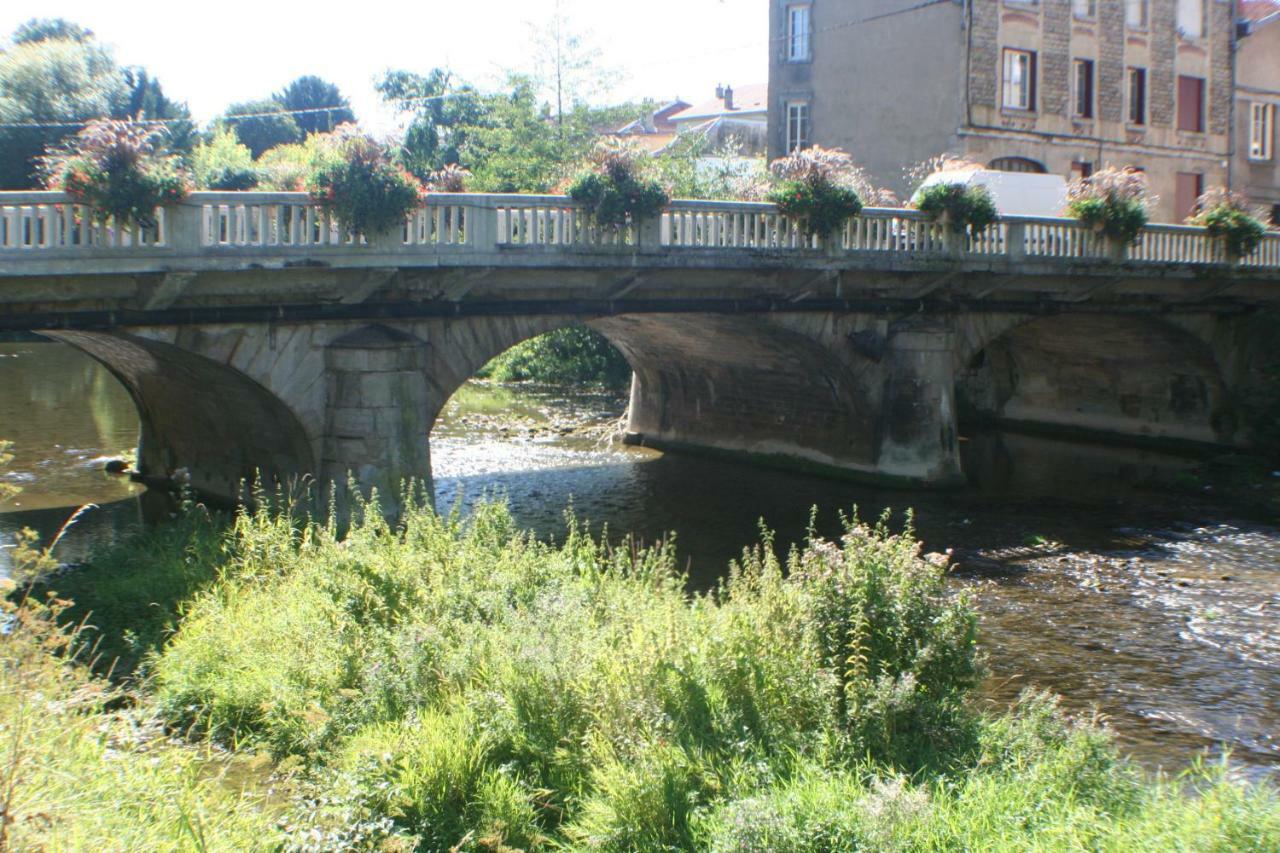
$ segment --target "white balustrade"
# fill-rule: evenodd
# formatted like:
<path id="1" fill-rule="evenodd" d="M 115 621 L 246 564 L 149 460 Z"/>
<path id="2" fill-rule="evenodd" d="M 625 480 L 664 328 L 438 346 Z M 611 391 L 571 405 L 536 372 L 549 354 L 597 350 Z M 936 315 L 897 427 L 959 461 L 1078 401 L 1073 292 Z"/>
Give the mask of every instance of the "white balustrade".
<path id="1" fill-rule="evenodd" d="M 562 251 L 731 251 L 996 258 L 1033 262 L 1119 259 L 1142 264 L 1223 264 L 1229 261 L 1219 240 L 1195 226 L 1152 224 L 1144 228 L 1134 244 L 1121 253 L 1103 236 L 1071 219 L 1006 216 L 978 235 L 954 235 L 919 212 L 905 209 L 866 208 L 829 241 L 808 234 L 803 224 L 780 214 L 772 203 L 675 200 L 653 221 L 618 228 L 596 224 L 581 206 L 564 196 L 431 193 L 401 228 L 370 242 L 335 220 L 305 192 L 197 192 L 180 205 L 158 209 L 156 227 L 123 226 L 56 192 L 0 192 L 0 256 L 171 255 L 252 251 L 323 253 L 353 250 L 407 253 L 418 251 L 488 252 L 520 248 Z M 1238 261 L 1242 267 L 1280 269 L 1280 233 L 1269 232 L 1255 252 Z"/>

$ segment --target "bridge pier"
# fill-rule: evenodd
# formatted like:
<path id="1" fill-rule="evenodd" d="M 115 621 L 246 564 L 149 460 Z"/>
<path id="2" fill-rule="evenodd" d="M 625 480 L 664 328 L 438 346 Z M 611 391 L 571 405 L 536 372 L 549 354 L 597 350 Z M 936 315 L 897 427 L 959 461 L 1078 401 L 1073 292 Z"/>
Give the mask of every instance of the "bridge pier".
<path id="1" fill-rule="evenodd" d="M 349 476 L 364 496 L 376 489 L 384 511 L 393 516 L 397 513 L 402 490 L 406 483 L 417 482 L 431 495 L 431 469 L 428 439 L 432 414 L 427 377 L 429 345 L 410 334 L 383 326 L 371 326 L 352 331 L 327 345 L 324 355 L 326 396 L 321 479 L 325 485 L 333 484 L 341 496 Z"/>
<path id="2" fill-rule="evenodd" d="M 881 407 L 877 467 L 882 475 L 934 486 L 958 485 L 964 481 L 959 455 L 953 367 L 953 331 L 945 328 L 901 330 L 890 338 L 885 360 L 885 387 Z"/>

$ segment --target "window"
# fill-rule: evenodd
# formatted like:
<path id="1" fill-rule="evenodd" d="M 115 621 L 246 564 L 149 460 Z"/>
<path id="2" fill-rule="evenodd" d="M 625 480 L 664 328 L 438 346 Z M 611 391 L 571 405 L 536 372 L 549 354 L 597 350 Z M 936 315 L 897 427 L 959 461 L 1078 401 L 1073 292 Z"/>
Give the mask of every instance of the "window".
<path id="1" fill-rule="evenodd" d="M 1251 104 L 1250 117 L 1250 129 L 1249 158 L 1255 160 L 1269 160 L 1273 159 L 1275 128 L 1276 105 L 1271 104 L 1256 102 Z"/>
<path id="2" fill-rule="evenodd" d="M 1128 85 L 1129 96 L 1128 105 L 1128 120 L 1131 125 L 1146 125 L 1146 69 L 1130 67 L 1128 71 Z"/>
<path id="3" fill-rule="evenodd" d="M 1003 106 L 1010 109 L 1027 110 L 1035 110 L 1035 100 L 1036 56 L 1035 52 L 1012 49 L 1004 49 L 1003 91 Z"/>
<path id="4" fill-rule="evenodd" d="M 788 7 L 788 61 L 795 62 L 809 61 L 811 57 L 811 6 L 805 5 L 792 5 Z"/>
<path id="5" fill-rule="evenodd" d="M 1073 161 L 1071 165 L 1071 179 L 1081 180 L 1090 177 L 1094 171 L 1093 163 L 1090 161 Z"/>
<path id="6" fill-rule="evenodd" d="M 1273 225 L 1280 226 L 1280 204 L 1274 204 L 1271 209 L 1271 224 Z"/>
<path id="7" fill-rule="evenodd" d="M 1092 19 L 1096 18 L 1097 10 L 1097 0 L 1072 0 L 1072 4 L 1073 14 L 1076 19 Z"/>
<path id="8" fill-rule="evenodd" d="M 1194 214 L 1197 201 L 1204 192 L 1204 177 L 1202 173 L 1194 173 L 1178 172 L 1176 176 L 1176 188 L 1175 209 L 1176 221 L 1182 221 Z"/>
<path id="9" fill-rule="evenodd" d="M 1190 39 L 1200 39 L 1204 33 L 1204 5 L 1203 0 L 1178 0 L 1176 23 L 1178 32 L 1184 37 Z"/>
<path id="10" fill-rule="evenodd" d="M 1203 78 L 1179 75 L 1177 79 L 1177 128 L 1181 131 L 1200 133 L 1204 132 L 1204 104 L 1205 82 Z"/>
<path id="11" fill-rule="evenodd" d="M 1028 158 L 1020 157 L 1001 157 L 992 160 L 989 165 L 990 169 L 995 171 L 1025 173 L 1033 173 L 1044 174 L 1047 170 L 1042 163 Z"/>
<path id="12" fill-rule="evenodd" d="M 1126 16 L 1126 23 L 1129 28 L 1138 29 L 1147 29 L 1149 21 L 1149 0 L 1125 0 Z"/>
<path id="13" fill-rule="evenodd" d="M 1073 99 L 1074 105 L 1073 111 L 1075 116 L 1081 118 L 1092 118 L 1094 114 L 1094 62 L 1090 60 L 1076 59 L 1074 63 L 1074 72 L 1073 77 L 1074 95 Z"/>
<path id="14" fill-rule="evenodd" d="M 787 106 L 786 151 L 790 153 L 808 148 L 810 131 L 809 106 L 808 102 L 789 102 Z"/>

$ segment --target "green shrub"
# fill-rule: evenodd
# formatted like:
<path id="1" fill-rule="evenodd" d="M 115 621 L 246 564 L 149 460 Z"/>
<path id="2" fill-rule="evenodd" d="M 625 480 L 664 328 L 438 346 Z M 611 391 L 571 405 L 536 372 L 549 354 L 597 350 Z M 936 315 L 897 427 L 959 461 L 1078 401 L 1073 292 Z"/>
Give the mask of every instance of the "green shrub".
<path id="1" fill-rule="evenodd" d="M 597 384 L 621 390 L 629 385 L 632 372 L 630 365 L 618 350 L 602 335 L 587 326 L 571 326 L 544 334 L 519 344 L 494 359 L 481 370 L 480 375 L 500 382 L 527 381 L 557 385 Z"/>
<path id="2" fill-rule="evenodd" d="M 784 216 L 799 221 L 807 234 L 825 238 L 835 233 L 862 210 L 862 200 L 854 187 L 858 171 L 851 158 L 842 151 L 814 146 L 774 161 L 769 168 L 776 184 L 767 197 Z"/>
<path id="3" fill-rule="evenodd" d="M 259 177 L 251 152 L 246 146 L 240 143 L 232 130 L 226 128 L 214 131 L 209 139 L 197 145 L 191 153 L 192 172 L 197 186 L 204 189 L 233 191 L 251 189 L 257 186 Z"/>
<path id="4" fill-rule="evenodd" d="M 407 216 L 421 204 L 423 189 L 415 177 L 394 163 L 386 147 L 370 137 L 352 132 L 341 134 L 337 149 L 337 161 L 321 165 L 310 177 L 308 188 L 314 200 L 344 226 L 359 234 L 369 237 L 403 226 Z"/>
<path id="5" fill-rule="evenodd" d="M 1068 188 L 1067 214 L 1119 245 L 1128 246 L 1135 242 L 1148 220 L 1149 198 L 1145 173 L 1131 169 L 1103 169 L 1086 178 L 1075 180 Z"/>
<path id="6" fill-rule="evenodd" d="M 1252 254 L 1266 236 L 1266 227 L 1262 220 L 1252 212 L 1247 202 L 1243 197 L 1225 190 L 1213 190 L 1202 196 L 1197 203 L 1197 211 L 1187 220 L 1192 224 L 1205 227 L 1210 235 L 1221 241 L 1228 259 L 1240 259 Z"/>
<path id="7" fill-rule="evenodd" d="M 126 121 L 94 120 L 69 141 L 64 148 L 47 156 L 43 165 L 49 187 L 61 189 L 78 202 L 88 206 L 101 216 L 109 216 L 122 224 L 135 223 L 144 228 L 155 228 L 157 223 L 155 212 L 159 206 L 181 202 L 190 190 L 189 180 L 176 156 L 164 152 L 159 146 L 157 132 Z"/>
<path id="8" fill-rule="evenodd" d="M 581 204 L 598 224 L 616 229 L 657 217 L 670 200 L 668 194 L 662 186 L 644 175 L 648 154 L 641 149 L 630 147 L 610 141 L 602 141 L 593 149 L 587 170 L 581 173 L 570 185 L 568 195 L 575 202 Z"/>
<path id="9" fill-rule="evenodd" d="M 933 221 L 945 220 L 947 226 L 953 234 L 961 235 L 967 232 L 977 237 L 998 219 L 998 214 L 994 202 L 984 186 L 968 186 L 959 183 L 933 184 L 920 190 L 914 200 L 916 208 L 928 215 Z"/>
<path id="10" fill-rule="evenodd" d="M 538 543 L 518 530 L 504 506 L 480 504 L 467 519 L 440 516 L 411 498 L 394 530 L 369 506 L 341 541 L 333 528 L 262 507 L 188 550 L 182 537 L 155 537 L 145 571 L 162 572 L 165 560 L 195 559 L 191 582 L 178 629 L 155 656 L 139 703 L 162 712 L 172 729 L 198 739 L 205 733 L 243 753 L 265 747 L 300 775 L 280 824 L 291 846 L 313 849 L 932 850 L 1047 847 L 1066 849 L 1265 849 L 1280 820 L 1275 794 L 1206 776 L 1198 799 L 1180 785 L 1152 785 L 1118 757 L 1109 736 L 1090 721 L 1068 721 L 1050 700 L 1029 696 L 1013 714 L 982 719 L 962 707 L 977 676 L 973 612 L 964 598 L 947 595 L 941 562 L 922 559 L 912 537 L 850 521 L 838 542 L 814 539 L 780 562 L 769 538 L 746 555 L 712 594 L 689 596 L 672 547 L 615 546 L 588 536 L 573 519 L 561 544 Z M 96 815 L 133 794 L 94 789 Z M 138 813 L 147 833 L 169 805 L 162 803 Z M 259 819 L 251 813 L 212 816 L 239 826 Z"/>

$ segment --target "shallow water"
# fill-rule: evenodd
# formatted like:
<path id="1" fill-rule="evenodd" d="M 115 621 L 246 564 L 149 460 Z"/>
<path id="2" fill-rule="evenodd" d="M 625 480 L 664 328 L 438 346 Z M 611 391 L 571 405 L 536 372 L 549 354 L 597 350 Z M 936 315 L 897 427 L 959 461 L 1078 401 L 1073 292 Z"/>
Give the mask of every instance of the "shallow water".
<path id="1" fill-rule="evenodd" d="M 955 550 L 955 586 L 971 590 L 982 613 L 982 640 L 990 672 L 983 694 L 994 703 L 1006 703 L 1031 684 L 1061 692 L 1070 707 L 1107 716 L 1126 747 L 1147 765 L 1178 769 L 1200 751 L 1229 748 L 1249 776 L 1273 774 L 1280 759 L 1280 530 L 1243 520 L 1226 504 L 1186 491 L 1188 460 L 1126 449 L 1096 448 L 1010 434 L 975 435 L 963 445 L 971 487 L 947 493 L 895 491 L 706 459 L 625 447 L 605 440 L 625 401 L 611 394 L 573 394 L 472 383 L 457 394 L 431 436 L 438 506 L 469 505 L 487 495 L 505 495 L 520 523 L 550 537 L 563 533 L 565 506 L 614 536 L 630 531 L 649 542 L 678 530 L 677 543 L 694 587 L 709 587 L 741 549 L 757 540 L 761 520 L 776 532 L 781 547 L 803 538 L 811 507 L 819 506 L 819 533 L 838 532 L 837 511 L 857 507 L 866 519 L 914 507 L 914 527 L 928 550 Z M 84 516 L 58 547 L 63 561 L 79 562 L 94 544 L 118 538 L 141 523 L 135 486 L 101 472 L 101 458 L 130 447 L 137 429 L 131 401 L 106 372 L 75 352 L 53 344 L 0 344 L 0 436 L 17 442 L 9 476 L 25 487 L 19 499 L 0 507 L 0 540 L 27 524 L 48 535 L 82 502 L 102 504 Z"/>

